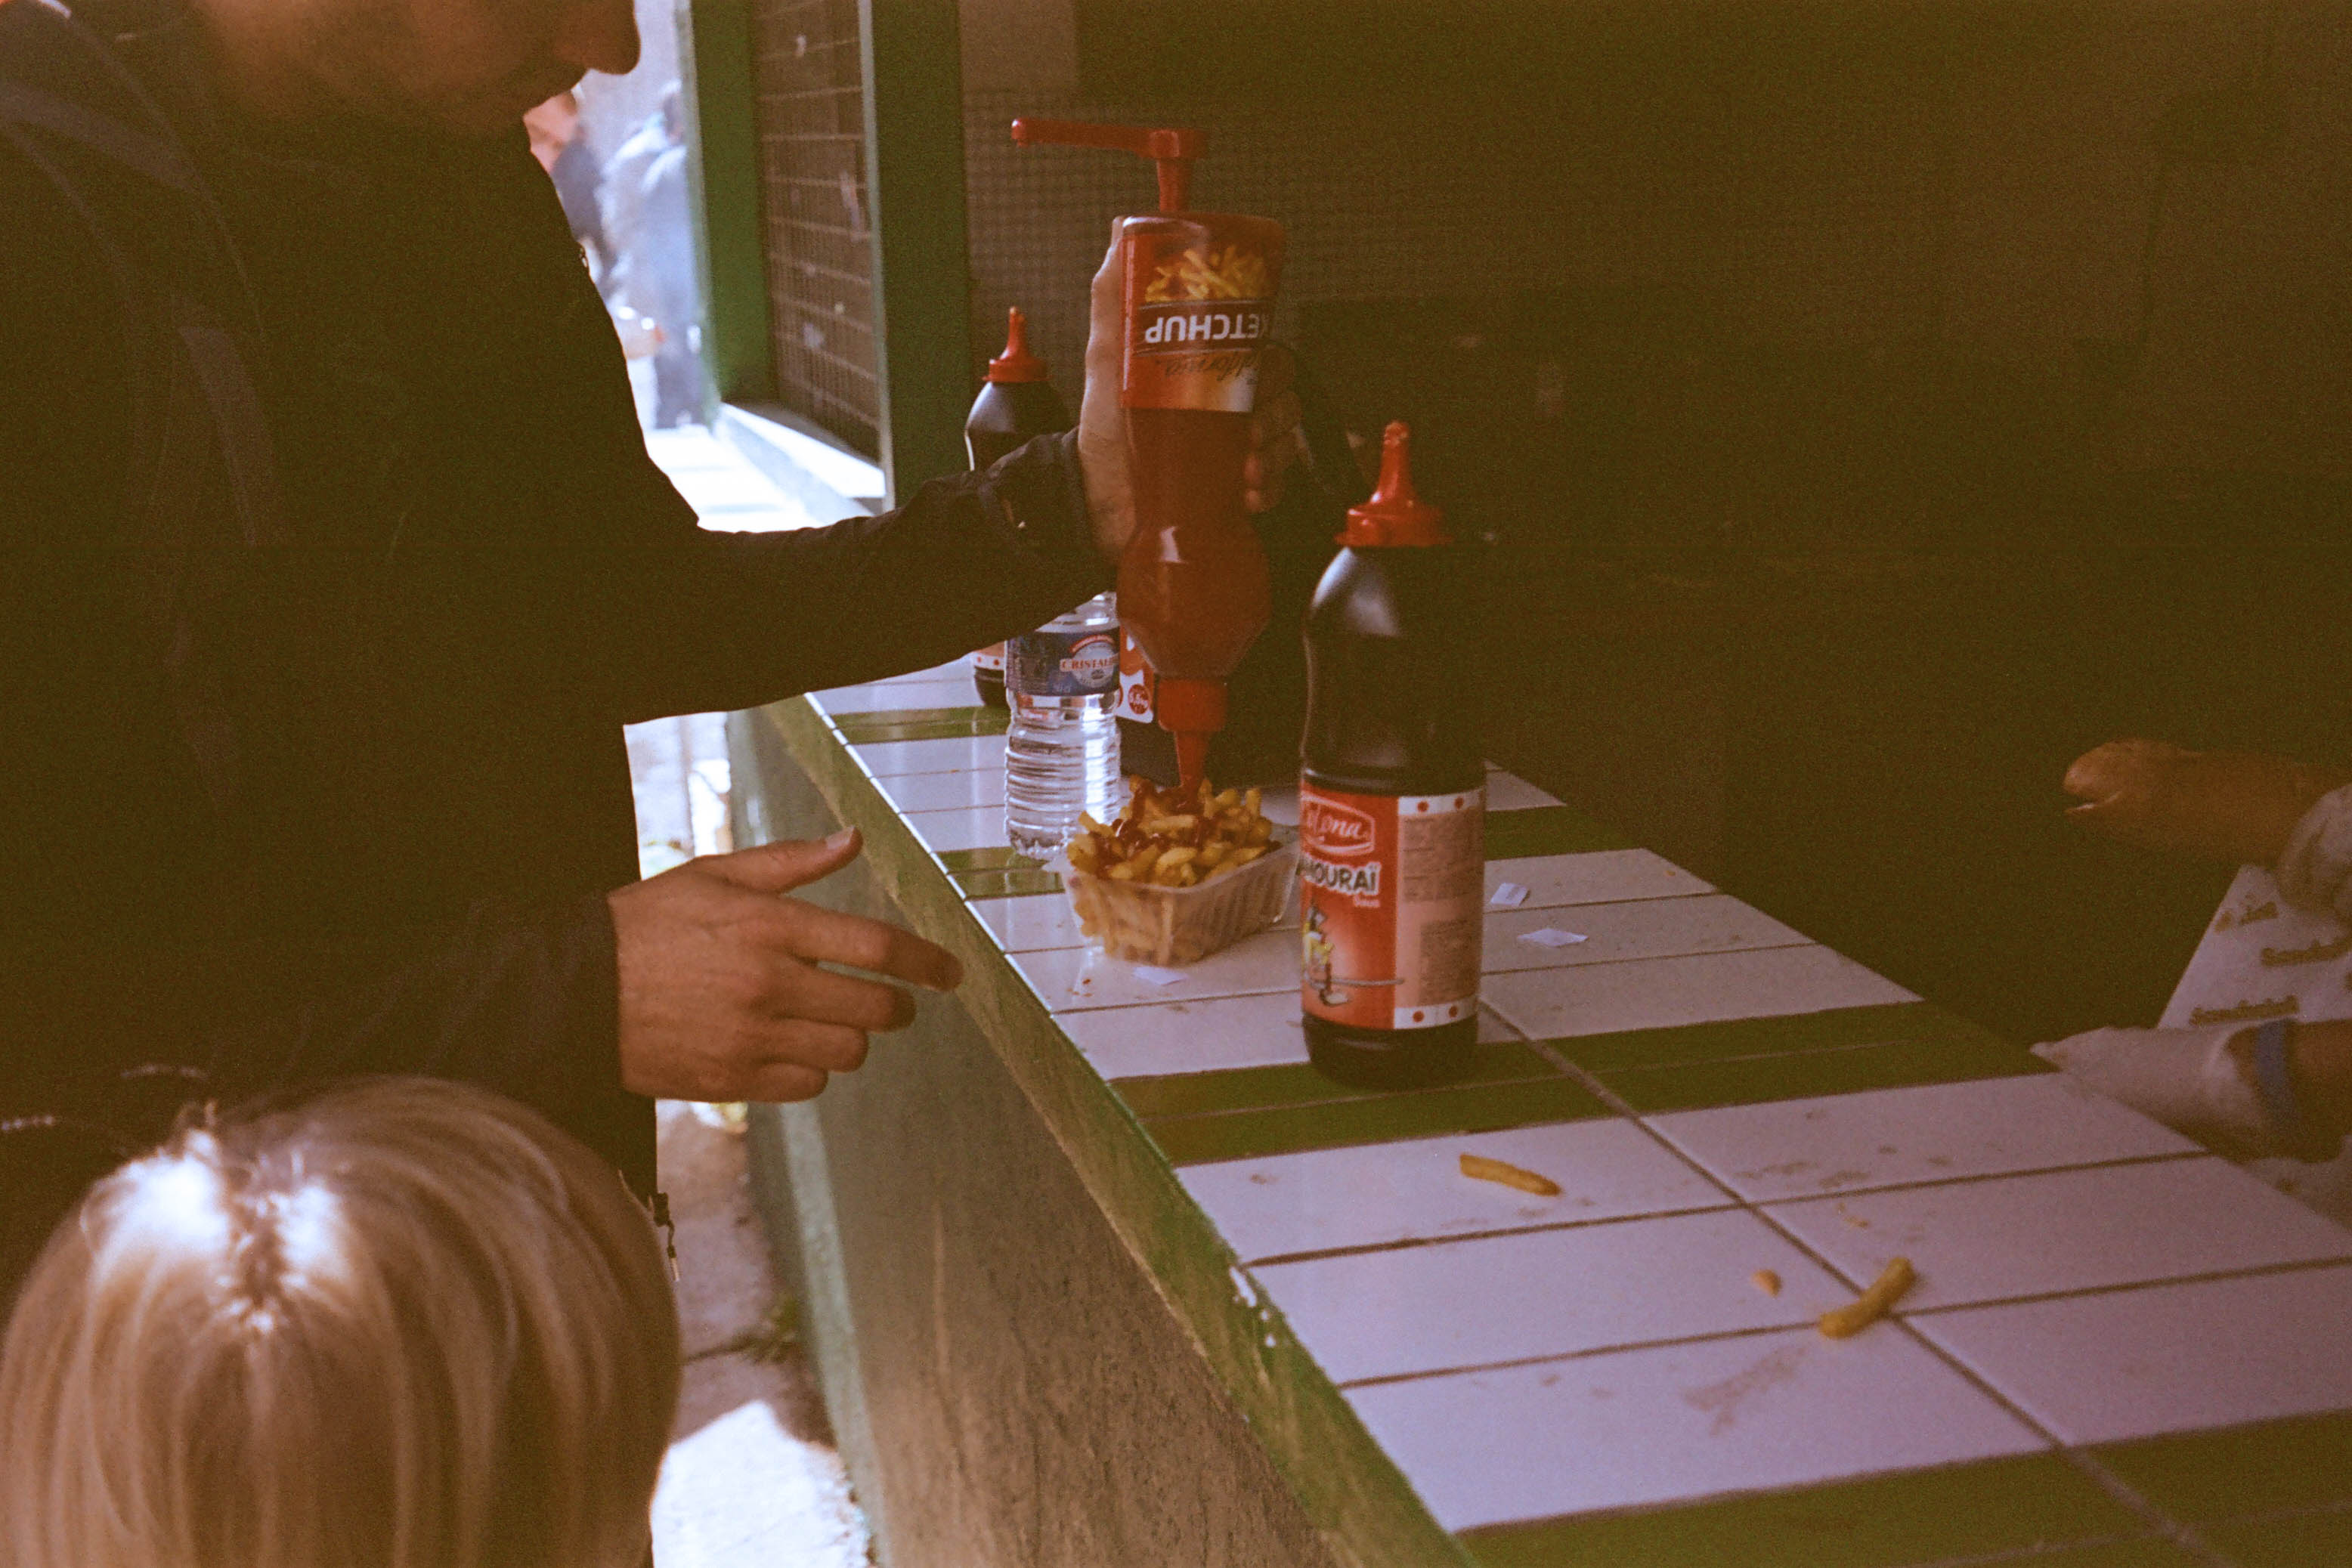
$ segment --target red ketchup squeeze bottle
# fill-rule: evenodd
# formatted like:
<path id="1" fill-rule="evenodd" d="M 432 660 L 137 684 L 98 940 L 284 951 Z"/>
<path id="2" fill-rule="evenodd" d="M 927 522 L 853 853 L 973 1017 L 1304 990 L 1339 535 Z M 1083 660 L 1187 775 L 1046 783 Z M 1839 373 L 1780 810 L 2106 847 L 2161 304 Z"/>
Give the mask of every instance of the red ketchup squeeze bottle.
<path id="1" fill-rule="evenodd" d="M 1318 587 L 1306 622 L 1308 693 L 1300 787 L 1302 1015 L 1311 1061 L 1325 1076 L 1376 1089 L 1426 1085 L 1459 1078 L 1472 1066 L 1482 956 L 1485 770 L 1465 656 L 1471 641 L 1465 568 L 1444 532 L 1441 512 L 1418 498 L 1411 480 L 1407 427 L 1392 423 L 1386 430 L 1381 483 L 1371 499 L 1350 511 L 1340 550 Z"/>
<path id="2" fill-rule="evenodd" d="M 1157 674 L 1156 719 L 1173 737 L 1182 784 L 1190 789 L 1202 778 L 1210 737 L 1226 722 L 1225 684 L 1271 616 L 1267 563 L 1244 504 L 1244 476 L 1258 371 L 1285 251 L 1282 226 L 1258 217 L 1186 212 L 1191 164 L 1206 148 L 1202 131 L 1018 119 L 1012 128 L 1015 142 L 1100 148 L 1133 152 L 1158 161 L 1160 213 L 1123 218 L 1118 225 L 1124 333 L 1120 400 L 1126 417 L 1137 526 L 1118 565 L 1118 601 L 1122 625 Z"/>

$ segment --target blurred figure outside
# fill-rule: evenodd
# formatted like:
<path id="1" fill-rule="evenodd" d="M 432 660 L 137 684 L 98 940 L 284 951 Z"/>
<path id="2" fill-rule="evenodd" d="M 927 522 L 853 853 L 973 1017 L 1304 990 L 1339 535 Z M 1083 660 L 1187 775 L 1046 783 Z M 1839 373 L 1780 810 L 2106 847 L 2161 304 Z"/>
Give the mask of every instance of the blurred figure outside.
<path id="1" fill-rule="evenodd" d="M 614 248 L 615 266 L 608 293 L 626 344 L 645 322 L 652 324 L 653 427 L 661 429 L 700 421 L 703 402 L 698 361 L 701 302 L 693 231 L 682 100 L 679 87 L 674 82 L 662 94 L 658 110 L 625 141 L 604 170 L 604 228 Z"/>
<path id="2" fill-rule="evenodd" d="M 524 117 L 533 155 L 551 176 L 574 240 L 579 242 L 601 287 L 611 273 L 614 257 L 605 233 L 600 198 L 604 174 L 585 131 L 576 93 L 568 89 L 533 108 Z"/>
<path id="3" fill-rule="evenodd" d="M 643 183 L 644 232 L 631 263 L 639 296 L 646 301 L 662 334 L 654 356 L 656 396 L 656 428 L 699 422 L 702 402 L 699 354 L 701 304 L 691 214 L 687 147 L 674 144 L 656 158 Z"/>

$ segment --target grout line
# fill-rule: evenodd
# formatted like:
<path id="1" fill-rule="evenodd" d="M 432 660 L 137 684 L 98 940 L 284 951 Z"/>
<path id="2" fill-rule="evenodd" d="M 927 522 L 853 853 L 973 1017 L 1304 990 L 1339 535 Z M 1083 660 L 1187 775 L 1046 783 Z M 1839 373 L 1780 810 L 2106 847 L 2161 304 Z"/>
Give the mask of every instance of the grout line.
<path id="1" fill-rule="evenodd" d="M 1972 1185 L 2012 1178 L 2214 1158 L 2200 1152 L 2133 1157 L 2083 1165 L 1974 1175 L 1935 1181 L 1846 1189 L 1840 1193 L 1800 1199 L 1749 1200 L 1734 1193 L 1724 1201 L 1596 1217 L 1490 1228 L 1432 1236 L 1405 1237 L 1381 1242 L 1266 1255 L 1244 1260 L 1252 1268 L 1551 1231 L 1567 1230 L 1737 1208 L 1788 1207 L 1793 1203 L 1834 1203 L 1852 1194 L 1879 1194 Z M 2227 1279 L 2330 1269 L 2352 1264 L 2352 1243 L 2345 1252 L 2334 1256 L 2125 1281 L 2114 1284 L 1991 1297 L 1895 1312 L 1903 1318 L 1926 1317 L 1998 1305 L 2015 1305 Z M 1387 1145 L 1487 1135 L 1475 1133 L 1399 1139 Z M 1245 1160 L 1288 1157 L 1278 1155 L 1242 1156 Z M 1685 1155 L 1685 1163 L 1696 1165 L 1696 1157 Z M 1154 1117 L 1153 1121 L 1171 1121 L 1179 1117 Z M 1331 1152 L 1309 1149 L 1300 1155 Z"/>
<path id="2" fill-rule="evenodd" d="M 1274 1254 L 1244 1260 L 1244 1267 L 1257 1268 L 1410 1250 L 1437 1246 L 1600 1228 L 1612 1225 L 1673 1218 L 1694 1215 L 1720 1213 L 1739 1207 L 1736 1202 L 1727 1201 L 1592 1218 L 1533 1223 L 1513 1227 L 1491 1228 L 1431 1237 L 1406 1237 L 1382 1242 Z M 1434 1138 L 1408 1140 L 1420 1143 L 1493 1134 L 1437 1134 Z M 1301 1151 L 1309 1154 L 1326 1151 Z"/>
<path id="3" fill-rule="evenodd" d="M 1877 1195 L 1982 1184 L 1998 1181 L 2150 1165 L 2194 1162 L 2217 1158 L 2210 1151 L 2200 1149 L 2147 1155 L 2117 1156 L 2105 1159 L 1871 1185 L 1841 1187 L 1815 1193 L 1744 1199 L 1759 1207 L 1784 1208 L 1804 1204 L 1835 1203 L 1860 1194 Z M 1806 1099 L 1839 1097 L 1830 1096 L 1804 1096 L 1797 1100 L 1759 1103 L 1776 1105 L 1798 1103 Z"/>
<path id="4" fill-rule="evenodd" d="M 2189 1525 L 2174 1518 L 2083 1450 L 2067 1444 L 1983 1377 L 1899 1315 L 1890 1320 L 1894 1327 L 2059 1452 L 2070 1463 L 2115 1499 L 2211 1568 L 2238 1568 Z M 1536 1047 L 1564 1069 L 1587 1081 L 1586 1087 L 1612 1105 L 1677 1157 L 1699 1169 L 1711 1181 L 1715 1179 L 1597 1079 L 1574 1063 L 1558 1056 L 1545 1041 Z M 1743 1201 L 1740 1205 L 1837 1279 L 1847 1279 L 1858 1290 L 1864 1286 L 1759 1207 Z"/>
<path id="5" fill-rule="evenodd" d="M 1985 1308 L 2034 1304 L 2047 1301 L 2126 1294 L 2137 1291 L 2246 1278 L 2263 1278 L 2352 1267 L 2352 1250 L 2331 1257 L 2294 1260 L 2065 1290 L 2050 1291 L 1945 1304 L 1895 1313 L 1905 1320 L 1931 1318 Z"/>
<path id="6" fill-rule="evenodd" d="M 1780 1060 L 1883 1049 L 1892 1046 L 1945 1043 L 1898 1033 L 1885 1039 L 1823 1046 L 1802 1047 L 1791 1050 L 1748 1052 L 1736 1055 L 1691 1058 L 1673 1061 L 1633 1064 L 1588 1071 L 1616 1074 L 1675 1071 L 1720 1064 Z M 1547 1036 L 1549 1042 L 1565 1043 L 1610 1038 L 1609 1034 L 1649 1032 L 1642 1030 L 1597 1033 L 1590 1036 Z M 1661 1115 L 1691 1113 L 1735 1107 L 1702 1106 L 1656 1113 Z M 2007 1076 L 2032 1077 L 2047 1076 L 2045 1071 L 2032 1070 Z M 1937 1085 L 1878 1085 L 1879 1090 Z M 1804 1018 L 1813 1014 L 1764 1015 L 1769 1018 Z M 1727 1023 L 1749 1021 L 1742 1018 L 1708 1021 Z M 1801 1099 L 1832 1097 L 1828 1096 L 1798 1096 Z M 2031 1061 L 2030 1053 L 2019 1052 Z M 1701 1026 L 1663 1026 L 1669 1028 Z"/>
<path id="7" fill-rule="evenodd" d="M 1811 1320 L 1795 1322 L 1678 1336 L 1668 1339 L 1616 1343 L 1577 1350 L 1489 1362 L 1368 1376 L 1335 1382 L 1335 1386 L 1346 1391 L 1556 1364 L 1565 1364 L 1610 1354 L 1718 1343 L 1813 1331 Z"/>
<path id="8" fill-rule="evenodd" d="M 1561 1082 L 1556 1075 L 1449 1085 L 1308 1101 L 1286 1102 L 1279 1104 L 1226 1107 L 1210 1110 L 1159 1113 L 1139 1119 L 1155 1124 L 1185 1123 L 1276 1112 L 1302 1111 L 1376 1102 L 1391 1103 L 1473 1089 L 1519 1087 L 1531 1084 L 1548 1084 Z M 1403 1138 L 1375 1140 L 1373 1144 L 1346 1147 L 1364 1147 L 1453 1135 L 1475 1136 L 1483 1134 L 1436 1133 Z M 1275 1158 L 1292 1154 L 1312 1154 L 1321 1150 L 1276 1150 L 1265 1155 L 1235 1156 L 1240 1159 Z M 1302 1061 L 1270 1064 L 1278 1067 L 1311 1065 Z M 1262 1070 L 1255 1067 L 1220 1071 L 1246 1071 Z M 1118 1083 L 1129 1080 L 1107 1080 L 1116 1091 Z M 1567 1124 L 1536 1123 L 1528 1125 L 1538 1126 Z M 1488 1043 L 1528 1043 L 1522 1041 L 1499 1041 Z M 1194 1076 L 1188 1073 L 1163 1076 Z"/>
<path id="9" fill-rule="evenodd" d="M 2084 1549 L 2166 1541 L 2168 1537 L 2144 1533 L 2140 1534 L 2104 1536 L 2057 1542 L 2046 1542 L 1995 1553 L 1937 1559 L 1907 1565 L 1904 1568 L 2002 1568 L 2012 1563 L 2026 1568 L 2034 1563 Z"/>
<path id="10" fill-rule="evenodd" d="M 1490 972 L 1498 975 L 1514 976 L 1533 973 L 1551 973 L 1570 970 L 1604 968 L 1622 965 L 1790 950 L 1809 947 L 1826 947 L 1824 944 L 1800 936 L 1798 940 L 1728 947 L 1715 947 L 1688 952 L 1669 952 L 1542 966 L 1537 967 Z M 1742 1021 L 1737 1019 L 1701 1021 Z"/>

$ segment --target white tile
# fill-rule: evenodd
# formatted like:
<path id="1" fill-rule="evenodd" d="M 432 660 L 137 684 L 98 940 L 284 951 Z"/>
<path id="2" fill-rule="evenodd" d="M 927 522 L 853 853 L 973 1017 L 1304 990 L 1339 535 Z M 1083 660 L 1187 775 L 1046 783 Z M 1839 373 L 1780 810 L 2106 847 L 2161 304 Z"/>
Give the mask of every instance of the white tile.
<path id="1" fill-rule="evenodd" d="M 1051 948 L 1083 947 L 1087 945 L 1066 893 L 979 900 L 967 904 L 1007 954 Z"/>
<path id="2" fill-rule="evenodd" d="M 1004 802 L 1005 780 L 1002 768 L 951 773 L 891 775 L 877 780 L 879 789 L 901 814 L 976 808 L 1002 808 Z"/>
<path id="3" fill-rule="evenodd" d="M 1873 1279 L 1896 1254 L 1910 1258 L 1919 1281 L 1902 1303 L 1905 1312 L 2352 1256 L 2352 1234 L 2225 1162 L 2202 1157 L 2004 1177 L 1769 1206 L 1767 1212 L 1859 1284 Z"/>
<path id="4" fill-rule="evenodd" d="M 1675 956 L 1808 945 L 1804 936 L 1736 899 L 1720 894 L 1548 908 L 1489 909 L 1485 915 L 1483 968 L 1488 974 Z M 1549 928 L 1586 936 L 1584 942 L 1550 947 L 1517 939 L 1522 934 Z"/>
<path id="5" fill-rule="evenodd" d="M 1955 1083 L 1910 1087 L 1654 1115 L 1649 1124 L 1744 1197 L 1759 1201 L 2199 1151 L 2199 1145 L 2058 1072 Z"/>
<path id="6" fill-rule="evenodd" d="M 1277 993 L 1065 1014 L 1059 1020 L 1064 1030 L 1104 1079 L 1118 1079 L 1307 1063 L 1308 1057 L 1302 1031 L 1298 988 L 1294 983 Z M 1482 1009 L 1477 1039 L 1483 1041 L 1518 1038 L 1503 1020 Z M 1334 1084 L 1334 1096 L 1354 1092 Z"/>
<path id="7" fill-rule="evenodd" d="M 968 682 L 970 667 L 966 656 L 938 665 L 887 677 L 872 685 L 952 684 L 960 680 Z"/>
<path id="8" fill-rule="evenodd" d="M 1113 957 L 1092 947 L 1057 948 L 1013 953 L 1012 963 L 1048 1009 L 1058 1013 L 1172 1003 L 1199 998 L 1281 993 L 1295 1002 L 1299 990 L 1299 939 L 1295 925 L 1287 929 L 1269 929 L 1186 967 L 1166 971 L 1182 977 L 1163 986 L 1137 977 L 1135 960 Z"/>
<path id="9" fill-rule="evenodd" d="M 2035 1434 L 1898 1329 L 1878 1328 L 1843 1342 L 1828 1342 L 1811 1329 L 1627 1352 L 1510 1369 L 1356 1388 L 1349 1401 L 1447 1530 L 1692 1499 L 1731 1491 L 1802 1486 L 1860 1475 L 2029 1452 L 2044 1446 Z"/>
<path id="10" fill-rule="evenodd" d="M 1009 843 L 1003 806 L 911 812 L 901 818 L 929 851 L 936 854 L 989 847 L 1004 847 Z"/>
<path id="11" fill-rule="evenodd" d="M 1749 1211 L 1729 1209 L 1332 1256 L 1260 1267 L 1253 1271 L 1322 1369 L 1337 1382 L 1385 1377 L 1802 1323 L 1853 1297 L 1846 1286 Z M 1767 1294 L 1751 1279 L 1759 1270 L 1775 1270 L 1784 1282 L 1779 1295 Z"/>
<path id="12" fill-rule="evenodd" d="M 1489 898 L 1498 884 L 1507 881 L 1529 888 L 1529 897 L 1520 908 L 1536 908 L 1713 893 L 1713 886 L 1647 850 L 1631 849 L 1490 861 L 1486 865 L 1486 886 Z"/>
<path id="13" fill-rule="evenodd" d="M 2038 1422 L 2069 1444 L 2091 1444 L 2352 1407 L 2352 1354 L 2347 1354 L 2346 1329 L 2352 1322 L 2352 1268 L 2336 1267 L 2181 1283 L 1932 1314 L 1914 1322 L 1920 1333 L 1941 1344 Z"/>
<path id="14" fill-rule="evenodd" d="M 1491 812 L 1559 806 L 1561 801 L 1514 774 L 1503 769 L 1489 769 L 1486 780 L 1486 809 Z"/>
<path id="15" fill-rule="evenodd" d="M 902 682 L 849 686 L 813 694 L 815 702 L 828 716 L 954 708 L 974 708 L 982 705 L 969 679 L 952 683 L 922 683 Z"/>
<path id="16" fill-rule="evenodd" d="M 900 775 L 962 771 L 992 770 L 1002 774 L 1006 739 L 1001 736 L 877 743 L 850 747 L 851 752 L 870 777 L 877 779 Z"/>
<path id="17" fill-rule="evenodd" d="M 1729 1201 L 1722 1191 L 1629 1121 L 1607 1119 L 1183 1166 L 1176 1174 L 1244 1261 L 1290 1254 L 1720 1207 Z M 1458 1159 L 1465 1153 L 1497 1159 L 1547 1177 L 1563 1188 L 1558 1197 L 1540 1197 L 1461 1175 Z"/>
<path id="18" fill-rule="evenodd" d="M 1917 997 L 1826 947 L 1809 946 L 1520 972 L 1489 977 L 1482 986 L 1485 999 L 1532 1039 L 1559 1038 L 1741 1019 L 1799 1014 L 1838 1008 L 1916 1001 Z"/>
<path id="19" fill-rule="evenodd" d="M 1105 1079 L 1198 1072 L 1306 1062 L 1307 1054 L 1301 1032 L 1299 996 L 1295 987 L 1276 994 L 1071 1014 L 1060 1020 L 1065 1032 Z"/>

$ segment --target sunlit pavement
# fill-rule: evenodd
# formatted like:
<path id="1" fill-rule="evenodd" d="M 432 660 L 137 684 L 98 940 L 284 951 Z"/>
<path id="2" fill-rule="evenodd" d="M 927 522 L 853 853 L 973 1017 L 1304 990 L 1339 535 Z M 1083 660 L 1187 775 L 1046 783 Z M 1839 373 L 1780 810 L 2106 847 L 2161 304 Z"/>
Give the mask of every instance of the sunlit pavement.
<path id="1" fill-rule="evenodd" d="M 743 1141 L 716 1109 L 666 1102 L 659 1106 L 660 1172 L 677 1228 L 682 1345 L 687 1360 L 680 1407 L 652 1513 L 656 1568 L 866 1568 L 871 1560 L 870 1538 L 833 1444 L 791 1303 L 782 1300 L 751 1197 Z M 729 851 L 726 803 L 730 784 L 721 716 L 702 715 L 631 726 L 626 736 L 637 804 L 641 867 L 649 875 L 693 856 Z M 811 520 L 731 449 L 698 427 L 652 434 L 648 446 L 709 528 L 740 532 L 808 526 Z"/>
<path id="2" fill-rule="evenodd" d="M 797 1321 L 788 1303 L 782 1310 L 748 1186 L 742 1141 L 711 1109 L 665 1102 L 660 1108 L 660 1166 L 677 1225 L 681 1279 L 677 1288 L 686 1368 L 680 1407 L 652 1512 L 656 1568 L 865 1568 L 871 1559 L 868 1534 L 827 1431 L 812 1370 L 793 1334 Z"/>

